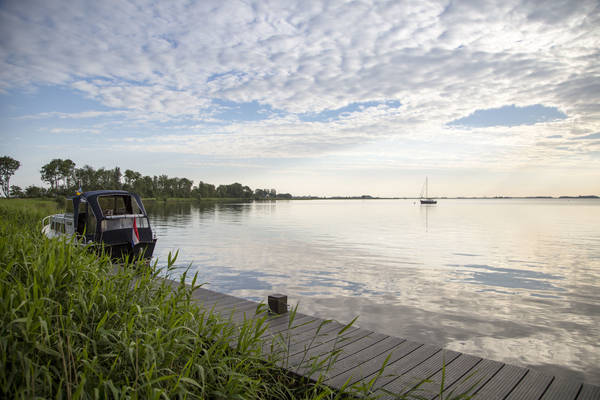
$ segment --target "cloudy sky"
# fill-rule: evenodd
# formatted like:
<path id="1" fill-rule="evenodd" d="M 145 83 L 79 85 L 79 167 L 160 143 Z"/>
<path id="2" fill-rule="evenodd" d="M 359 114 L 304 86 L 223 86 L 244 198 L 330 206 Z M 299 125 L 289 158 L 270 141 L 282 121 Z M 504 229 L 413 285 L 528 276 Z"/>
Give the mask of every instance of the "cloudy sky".
<path id="1" fill-rule="evenodd" d="M 39 168 L 53 158 L 71 158 L 79 166 L 133 169 L 147 175 L 165 174 L 218 184 L 236 182 L 301 195 L 346 195 L 413 196 L 419 193 L 425 176 L 429 176 L 431 193 L 439 196 L 476 195 L 559 195 L 600 194 L 600 4 L 597 0 L 557 1 L 280 1 L 14 1 L 0 1 L 0 152 L 22 161 L 13 181 L 19 185 L 40 184 Z"/>

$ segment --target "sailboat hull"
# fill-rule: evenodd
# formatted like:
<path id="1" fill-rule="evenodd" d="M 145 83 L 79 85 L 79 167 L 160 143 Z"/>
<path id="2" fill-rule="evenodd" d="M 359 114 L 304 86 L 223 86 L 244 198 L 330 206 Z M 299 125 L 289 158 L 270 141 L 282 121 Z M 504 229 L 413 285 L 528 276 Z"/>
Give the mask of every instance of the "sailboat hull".
<path id="1" fill-rule="evenodd" d="M 428 178 L 426 177 L 425 181 L 424 186 L 421 191 L 420 198 L 420 204 L 437 204 L 437 201 L 428 197 Z M 425 192 L 425 196 L 423 196 L 423 191 Z"/>

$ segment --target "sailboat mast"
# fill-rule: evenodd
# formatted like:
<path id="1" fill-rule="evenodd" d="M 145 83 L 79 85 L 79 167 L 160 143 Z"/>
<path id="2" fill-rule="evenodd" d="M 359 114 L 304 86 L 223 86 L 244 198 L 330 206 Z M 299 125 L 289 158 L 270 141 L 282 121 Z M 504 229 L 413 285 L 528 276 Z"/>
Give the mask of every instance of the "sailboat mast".
<path id="1" fill-rule="evenodd" d="M 428 177 L 426 177 L 425 188 L 425 198 L 429 198 L 428 193 Z"/>

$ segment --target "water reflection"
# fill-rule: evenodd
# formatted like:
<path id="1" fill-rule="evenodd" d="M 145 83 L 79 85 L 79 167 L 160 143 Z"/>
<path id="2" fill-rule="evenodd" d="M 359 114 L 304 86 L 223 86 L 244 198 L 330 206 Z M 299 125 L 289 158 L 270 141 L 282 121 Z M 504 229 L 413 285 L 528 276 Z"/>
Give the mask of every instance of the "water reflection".
<path id="1" fill-rule="evenodd" d="M 515 289 L 546 290 L 564 291 L 565 289 L 554 285 L 547 280 L 557 280 L 564 279 L 562 276 L 554 275 L 542 272 L 519 269 L 501 268 L 484 265 L 468 264 L 463 266 L 454 264 L 449 264 L 447 266 L 456 267 L 455 272 L 456 276 L 461 276 L 459 279 L 464 282 L 481 285 L 488 287 L 496 286 Z M 487 272 L 471 271 L 474 269 L 483 269 L 493 272 Z"/>
<path id="2" fill-rule="evenodd" d="M 525 366 L 536 366 L 551 372 L 595 382 L 600 381 L 600 289 L 600 201 L 582 202 L 506 200 L 448 200 L 433 207 L 415 205 L 412 201 L 301 201 L 227 204 L 217 203 L 148 204 L 148 210 L 159 239 L 155 254 L 165 263 L 169 251 L 180 249 L 179 267 L 199 273 L 199 280 L 215 290 L 254 300 L 265 300 L 268 293 L 285 292 L 292 303 L 300 301 L 302 312 L 347 322 L 359 314 L 359 325 L 377 331 Z"/>

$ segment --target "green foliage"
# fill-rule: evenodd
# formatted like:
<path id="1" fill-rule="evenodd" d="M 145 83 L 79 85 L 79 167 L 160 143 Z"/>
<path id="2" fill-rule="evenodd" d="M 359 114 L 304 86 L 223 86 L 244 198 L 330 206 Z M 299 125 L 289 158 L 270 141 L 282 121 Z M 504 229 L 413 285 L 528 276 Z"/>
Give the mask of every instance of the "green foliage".
<path id="1" fill-rule="evenodd" d="M 75 178 L 75 163 L 69 159 L 64 160 L 60 159 L 54 159 L 42 166 L 40 172 L 42 181 L 46 182 L 51 185 L 51 189 L 57 192 L 64 192 L 74 184 Z"/>
<path id="2" fill-rule="evenodd" d="M 8 156 L 0 157 L 0 187 L 5 197 L 10 197 L 10 178 L 20 166 L 20 162 Z"/>
<path id="3" fill-rule="evenodd" d="M 24 193 L 20 186 L 15 185 L 11 185 L 10 188 L 10 197 L 13 197 L 20 198 L 24 197 Z"/>
<path id="4" fill-rule="evenodd" d="M 137 264 L 113 265 L 108 257 L 98 257 L 81 246 L 74 246 L 70 240 L 52 240 L 41 237 L 39 219 L 56 205 L 48 201 L 5 201 L 0 203 L 0 320 L 0 398 L 198 398 L 233 399 L 329 398 L 334 392 L 325 387 L 302 383 L 260 357 L 264 319 L 248 320 L 239 327 L 200 307 L 192 298 L 193 288 L 184 284 L 185 275 L 174 288 L 167 280 L 157 279 L 160 272 L 155 265 Z M 169 264 L 173 264 L 176 257 L 170 257 Z"/>
<path id="5" fill-rule="evenodd" d="M 50 186 L 49 195 L 64 195 L 73 194 L 80 188 L 84 191 L 103 189 L 122 189 L 132 191 L 146 198 L 166 199 L 171 198 L 188 198 L 203 199 L 212 198 L 259 199 L 292 199 L 290 194 L 277 195 L 275 189 L 271 189 L 265 196 L 261 190 L 253 191 L 250 187 L 237 183 L 216 186 L 201 181 L 194 188 L 193 181 L 186 178 L 170 177 L 166 175 L 154 176 L 143 176 L 138 172 L 128 169 L 122 174 L 119 167 L 112 169 L 101 168 L 97 170 L 87 164 L 80 168 L 75 168 L 75 163 L 70 160 L 54 159 L 40 169 L 42 181 L 47 182 Z M 37 197 L 46 195 L 45 189 L 39 187 L 29 186 L 22 195 L 26 197 Z"/>

